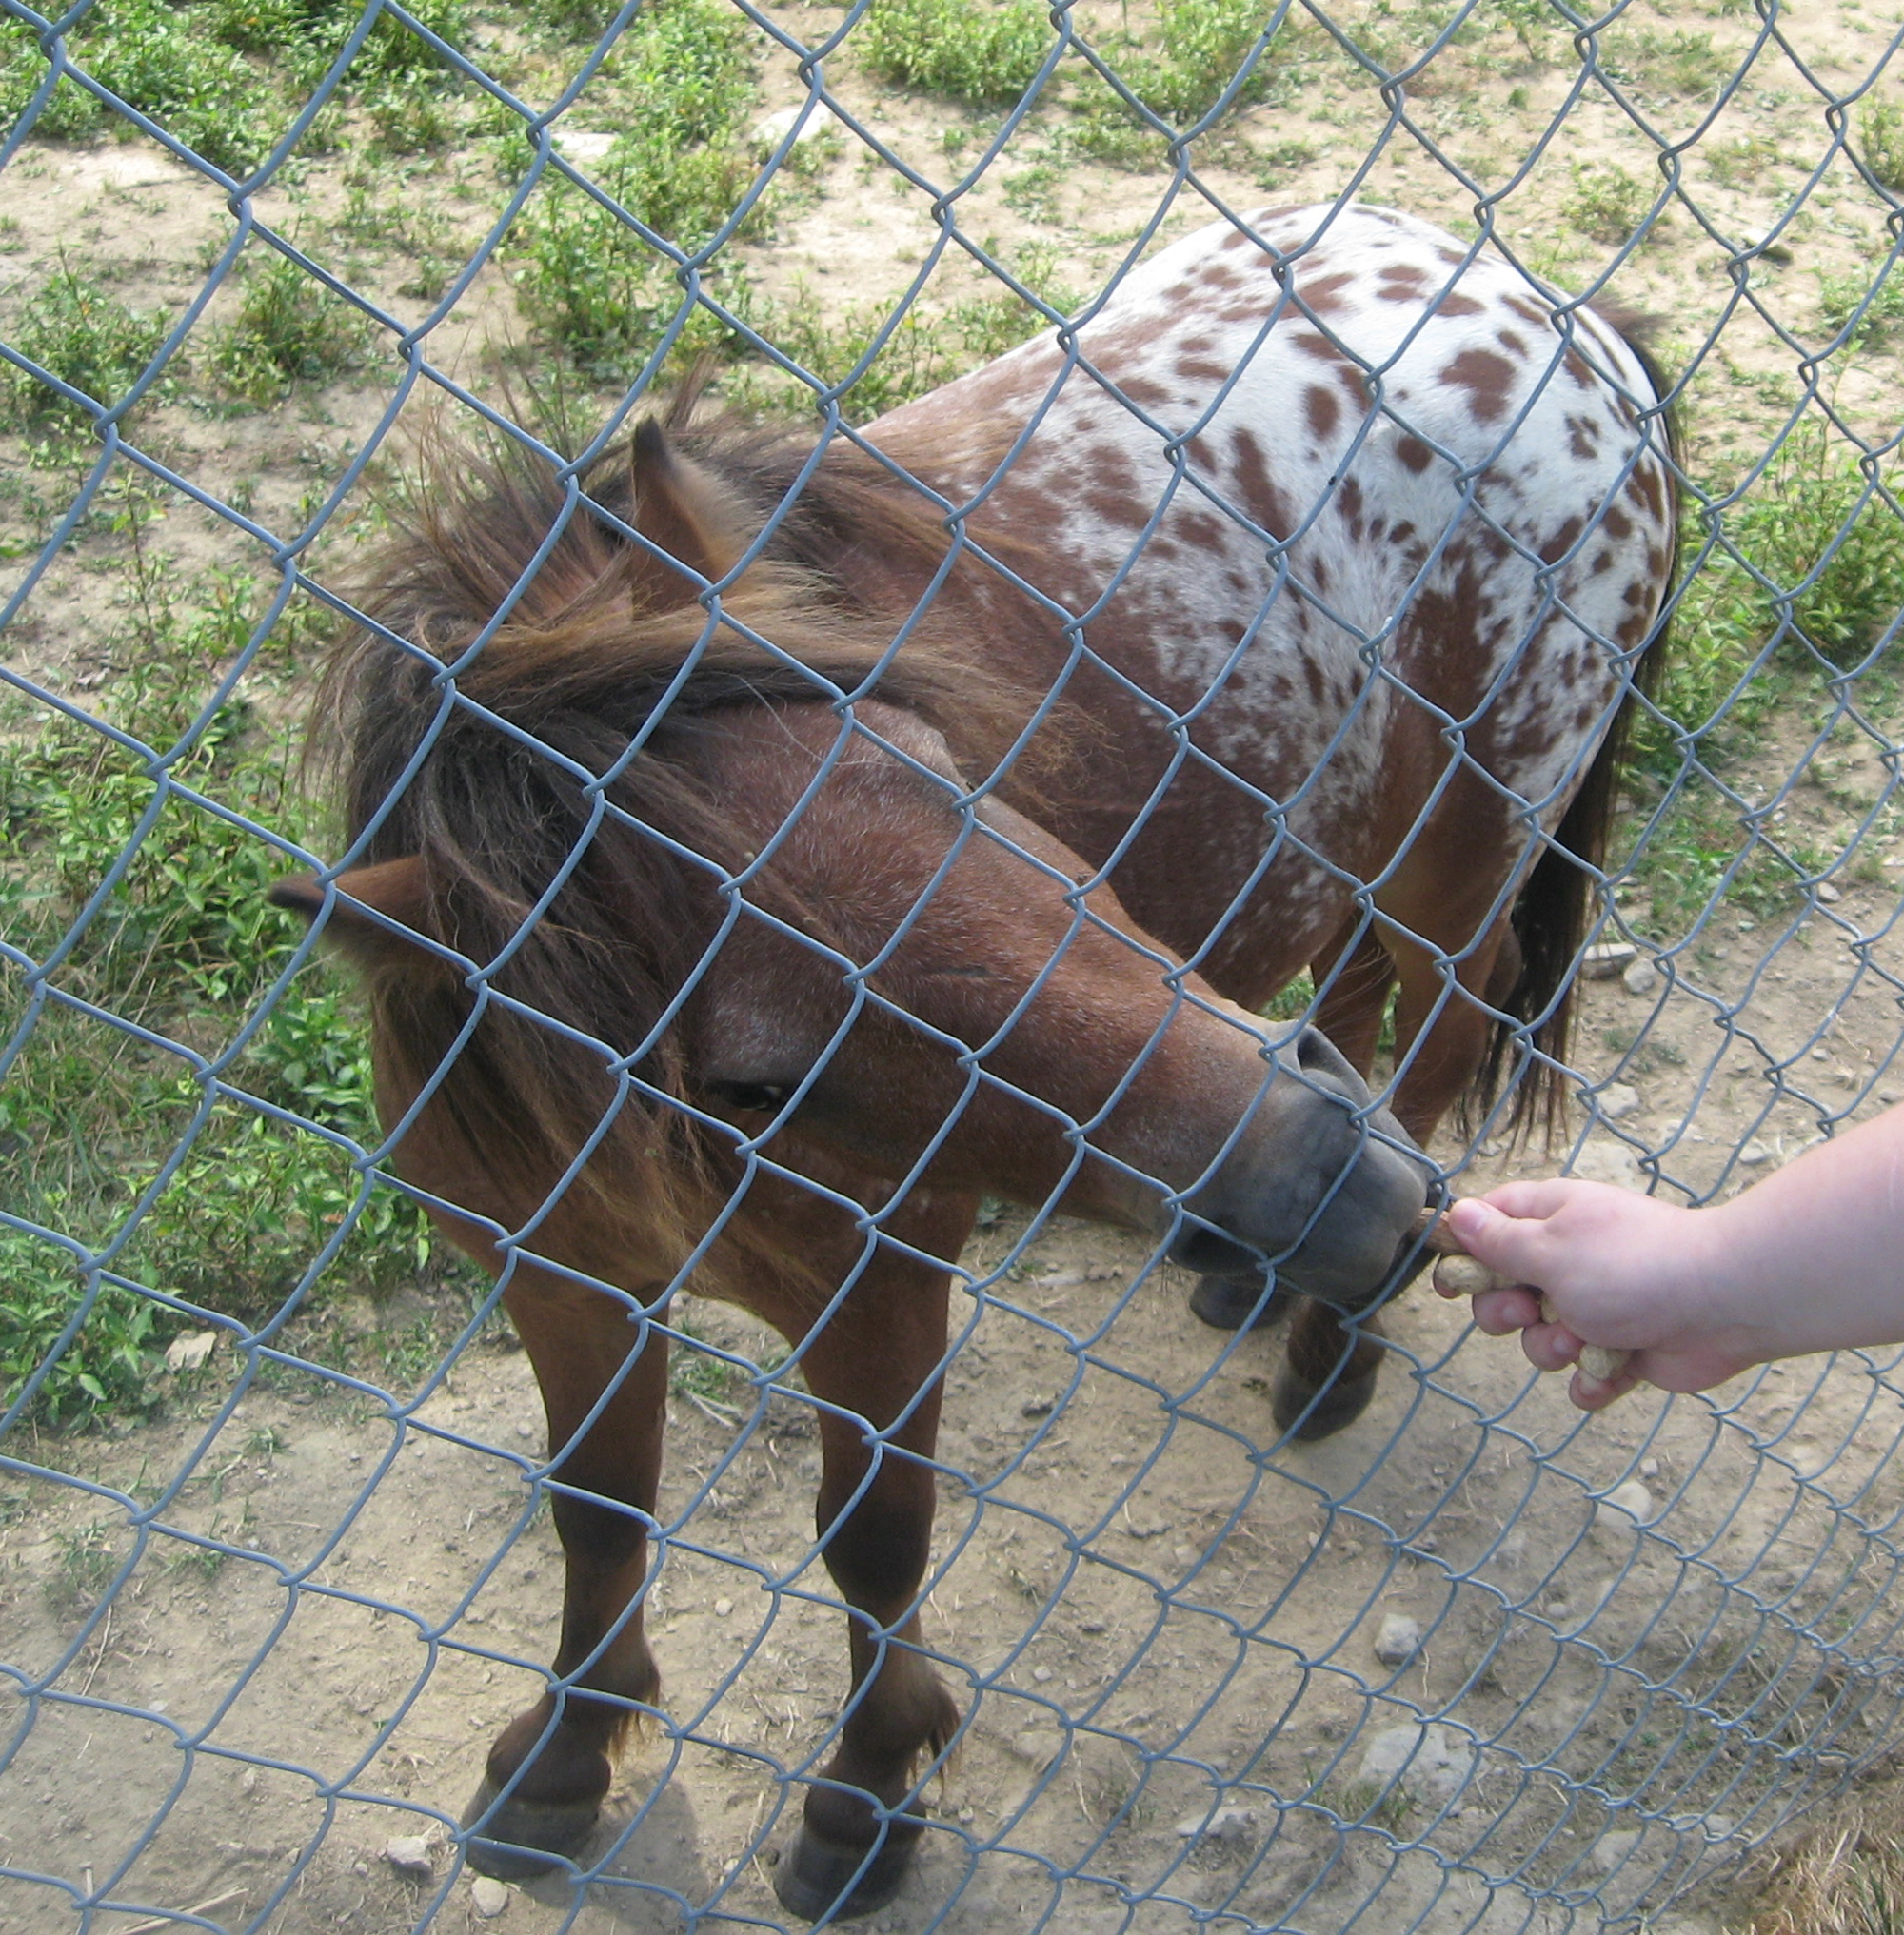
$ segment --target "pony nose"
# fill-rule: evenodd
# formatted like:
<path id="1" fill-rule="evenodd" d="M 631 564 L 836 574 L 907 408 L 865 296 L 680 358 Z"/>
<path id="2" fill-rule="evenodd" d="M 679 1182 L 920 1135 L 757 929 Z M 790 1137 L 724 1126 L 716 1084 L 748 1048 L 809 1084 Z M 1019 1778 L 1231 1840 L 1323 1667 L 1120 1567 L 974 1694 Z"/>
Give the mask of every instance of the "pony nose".
<path id="1" fill-rule="evenodd" d="M 1295 1043 L 1296 1067 L 1303 1078 L 1319 1088 L 1340 1096 L 1356 1109 L 1366 1107 L 1373 1098 L 1366 1083 L 1319 1028 L 1310 1024 L 1304 1028 Z"/>

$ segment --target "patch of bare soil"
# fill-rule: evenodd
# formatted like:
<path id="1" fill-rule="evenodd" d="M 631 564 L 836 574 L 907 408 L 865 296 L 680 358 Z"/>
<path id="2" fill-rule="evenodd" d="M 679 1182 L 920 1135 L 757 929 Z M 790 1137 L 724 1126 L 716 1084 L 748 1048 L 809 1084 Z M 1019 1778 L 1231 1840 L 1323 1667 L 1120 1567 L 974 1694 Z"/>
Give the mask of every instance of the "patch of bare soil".
<path id="1" fill-rule="evenodd" d="M 1583 1893 L 1613 1914 L 1656 1905 L 1879 1749 L 1896 1720 L 1889 1525 L 1904 1499 L 1889 1459 L 1904 1417 L 1893 1367 L 1807 1361 L 1740 1381 L 1707 1403 L 1640 1395 L 1594 1423 L 1421 1288 L 1386 1318 L 1395 1352 L 1373 1411 L 1327 1444 L 1277 1445 L 1267 1413 L 1273 1338 L 1222 1339 L 1187 1316 L 1181 1280 L 1126 1239 L 1061 1223 L 1012 1260 L 1019 1226 L 1003 1221 L 965 1259 L 979 1291 L 951 1373 L 926 1638 L 970 1715 L 956 1762 L 932 1791 L 923 1855 L 881 1929 L 1292 1927 L 1561 1928 Z M 526 1360 L 491 1341 L 467 1348 L 402 1425 L 372 1401 L 253 1387 L 221 1423 L 179 1421 L 77 1447 L 75 1471 L 11 1469 L 0 1589 L 10 1676 L 0 1863 L 0 1917 L 24 1931 L 69 1929 L 83 1901 L 122 1907 L 100 1926 L 196 1906 L 223 1927 L 463 1925 L 474 1898 L 445 1840 L 496 1728 L 535 1696 L 554 1636 L 561 1561 L 534 1486 L 542 1424 Z M 775 1925 L 767 1866 L 845 1688 L 843 1624 L 810 1548 L 817 1445 L 803 1399 L 788 1392 L 748 1420 L 676 1397 L 650 1609 L 669 1725 L 635 1749 L 586 1863 L 602 1865 L 585 1896 L 560 1881 L 509 1891 L 507 1926 L 556 1929 L 583 1904 L 595 1928 Z M 743 1318 L 697 1301 L 695 1329 L 758 1356 L 766 1340 Z M 385 1856 L 393 1837 L 432 1839 L 433 1877 L 406 1880 Z M 1384 1665 L 1376 1641 L 1392 1615 L 1419 1629 L 1410 1659 Z M 202 1419 L 231 1373 L 215 1357 L 197 1398 Z M 210 1563 L 196 1535 L 256 1553 Z"/>

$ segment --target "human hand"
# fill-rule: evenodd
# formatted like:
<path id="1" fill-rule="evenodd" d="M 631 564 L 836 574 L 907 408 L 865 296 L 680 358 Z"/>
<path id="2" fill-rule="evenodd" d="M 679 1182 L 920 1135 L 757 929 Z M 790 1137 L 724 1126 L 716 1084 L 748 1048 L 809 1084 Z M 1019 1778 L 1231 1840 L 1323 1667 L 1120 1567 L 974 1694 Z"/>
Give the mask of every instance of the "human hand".
<path id="1" fill-rule="evenodd" d="M 1583 1346 L 1592 1344 L 1629 1353 L 1617 1374 L 1608 1381 L 1577 1368 L 1569 1388 L 1571 1400 L 1583 1411 L 1602 1409 L 1642 1380 L 1671 1391 L 1696 1391 L 1723 1381 L 1761 1356 L 1733 1328 L 1715 1325 L 1706 1311 L 1706 1227 L 1699 1213 L 1602 1184 L 1557 1179 L 1508 1185 L 1451 1206 L 1446 1225 L 1467 1251 L 1513 1287 L 1486 1290 L 1474 1297 L 1473 1319 L 1491 1335 L 1521 1332 L 1523 1352 L 1537 1370 L 1557 1371 L 1578 1366 Z M 1554 1315 L 1542 1313 L 1542 1292 Z"/>

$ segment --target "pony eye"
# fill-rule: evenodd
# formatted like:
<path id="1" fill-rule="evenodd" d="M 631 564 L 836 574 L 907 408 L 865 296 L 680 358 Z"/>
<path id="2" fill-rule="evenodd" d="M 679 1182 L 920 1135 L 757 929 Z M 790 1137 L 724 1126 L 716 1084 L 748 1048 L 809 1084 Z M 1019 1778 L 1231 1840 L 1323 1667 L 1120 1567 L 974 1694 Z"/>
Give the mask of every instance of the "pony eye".
<path id="1" fill-rule="evenodd" d="M 745 1112 L 770 1113 L 779 1109 L 784 1102 L 791 1091 L 787 1085 L 724 1081 L 710 1084 L 710 1092 L 714 1098 L 729 1107 Z"/>

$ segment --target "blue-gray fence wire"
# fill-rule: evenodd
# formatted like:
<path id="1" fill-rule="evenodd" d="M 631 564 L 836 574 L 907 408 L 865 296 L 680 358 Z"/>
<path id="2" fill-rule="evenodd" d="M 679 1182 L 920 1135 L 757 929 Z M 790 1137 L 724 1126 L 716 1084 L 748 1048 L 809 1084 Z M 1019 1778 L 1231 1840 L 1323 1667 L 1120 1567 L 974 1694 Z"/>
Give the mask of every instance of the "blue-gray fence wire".
<path id="1" fill-rule="evenodd" d="M 816 1407 L 764 1329 L 689 1295 L 675 1304 L 668 1460 L 645 1605 L 664 1686 L 594 1837 L 566 1869 L 497 1902 L 473 1896 L 457 1821 L 494 1731 L 545 1687 L 562 1579 L 535 1385 L 501 1317 L 381 1172 L 355 1007 L 263 890 L 338 853 L 292 768 L 300 672 L 340 613 L 374 483 L 426 404 L 474 432 L 604 448 L 702 352 L 735 403 L 833 434 L 1099 301 L 1157 239 L 1268 200 L 1385 199 L 1504 249 L 1536 284 L 1654 309 L 1687 429 L 1680 663 L 1640 737 L 1582 983 L 1574 1100 L 1554 1162 L 1682 1200 L 1710 1201 L 1899 1095 L 1897 642 L 1904 587 L 1896 348 L 1904 328 L 1904 30 L 1872 8 L 1795 21 L 1775 5 L 1576 12 L 1550 0 L 1363 8 L 781 6 L 671 0 L 586 9 L 94 0 L 53 17 L 0 0 L 0 585 L 7 705 L 0 745 L 0 1925 L 24 1929 L 430 1927 L 503 1911 L 512 1926 L 781 1927 L 768 1872 L 847 1695 L 838 1607 L 812 1537 Z M 1200 1330 L 1145 1245 L 993 1205 L 959 1274 L 924 1641 L 969 1717 L 933 1784 L 920 1865 L 877 1925 L 909 1929 L 1561 1930 L 1698 1915 L 1708 1879 L 1887 1761 L 1898 1742 L 1899 1359 L 1862 1353 L 1770 1368 L 1698 1400 L 1642 1394 L 1590 1422 L 1432 1297 L 1403 1298 L 1381 1402 L 1326 1446 L 1279 1444 L 1264 1396 L 1274 1345 Z M 1460 1189 L 1534 1158 L 1444 1136 L 1435 1152 Z"/>

